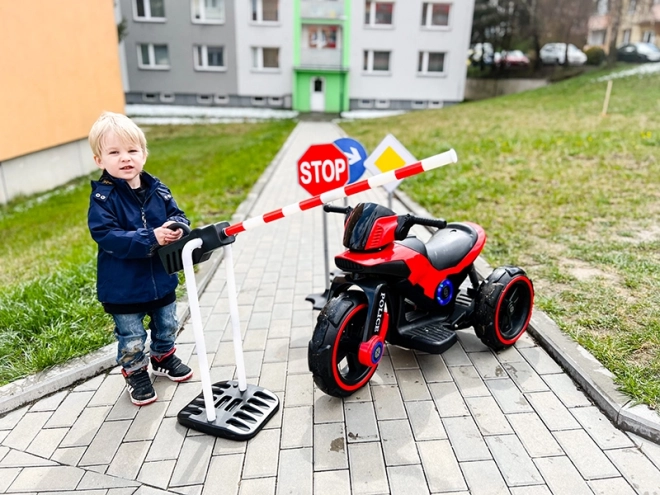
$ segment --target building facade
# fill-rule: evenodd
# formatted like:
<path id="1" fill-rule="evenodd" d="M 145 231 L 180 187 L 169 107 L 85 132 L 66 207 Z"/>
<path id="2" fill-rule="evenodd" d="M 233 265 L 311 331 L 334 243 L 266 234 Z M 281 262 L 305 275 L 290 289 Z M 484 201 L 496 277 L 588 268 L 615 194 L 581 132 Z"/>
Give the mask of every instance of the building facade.
<path id="1" fill-rule="evenodd" d="M 619 28 L 616 34 L 616 46 L 637 42 L 649 42 L 657 45 L 660 38 L 660 0 L 619 0 L 622 2 Z M 610 2 L 606 0 L 598 0 L 597 5 L 597 11 L 589 20 L 588 46 L 599 46 L 608 52 L 610 41 L 615 34 L 612 32 L 612 14 L 610 10 Z"/>
<path id="2" fill-rule="evenodd" d="M 406 109 L 437 107 L 462 101 L 466 78 L 465 59 L 469 43 L 474 0 L 386 0 L 120 0 L 121 15 L 125 20 L 128 34 L 123 41 L 125 56 L 125 90 L 127 103 L 148 103 L 190 105 L 262 106 L 272 108 L 291 108 L 298 111 L 339 112 L 357 108 Z"/>
<path id="3" fill-rule="evenodd" d="M 16 197 L 48 190 L 96 169 L 87 140 L 88 130 L 103 110 L 123 112 L 125 107 L 118 52 L 117 28 L 111 0 L 61 0 L 57 2 L 0 2 L 0 205 Z"/>

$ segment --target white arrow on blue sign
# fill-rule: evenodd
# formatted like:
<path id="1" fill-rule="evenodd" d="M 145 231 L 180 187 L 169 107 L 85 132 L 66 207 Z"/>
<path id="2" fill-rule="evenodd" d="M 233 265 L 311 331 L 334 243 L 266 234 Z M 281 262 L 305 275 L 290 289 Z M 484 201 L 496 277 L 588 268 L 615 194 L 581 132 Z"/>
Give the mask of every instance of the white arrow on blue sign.
<path id="1" fill-rule="evenodd" d="M 367 153 L 363 145 L 356 140 L 351 138 L 341 138 L 334 141 L 334 143 L 345 155 L 347 159 L 349 167 L 349 180 L 347 184 L 351 184 L 357 181 L 364 174 L 365 170 L 364 160 L 367 158 Z"/>

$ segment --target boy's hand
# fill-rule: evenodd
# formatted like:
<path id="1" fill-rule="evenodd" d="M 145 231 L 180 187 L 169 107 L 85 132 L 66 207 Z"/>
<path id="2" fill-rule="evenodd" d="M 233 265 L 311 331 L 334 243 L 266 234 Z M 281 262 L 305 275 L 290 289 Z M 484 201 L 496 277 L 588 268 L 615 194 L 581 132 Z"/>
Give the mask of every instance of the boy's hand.
<path id="1" fill-rule="evenodd" d="M 159 245 L 166 245 L 170 243 L 174 242 L 178 240 L 182 237 L 183 233 L 182 229 L 172 230 L 166 227 L 174 222 L 173 221 L 169 221 L 164 223 L 161 227 L 154 229 L 154 234 L 157 240 Z"/>

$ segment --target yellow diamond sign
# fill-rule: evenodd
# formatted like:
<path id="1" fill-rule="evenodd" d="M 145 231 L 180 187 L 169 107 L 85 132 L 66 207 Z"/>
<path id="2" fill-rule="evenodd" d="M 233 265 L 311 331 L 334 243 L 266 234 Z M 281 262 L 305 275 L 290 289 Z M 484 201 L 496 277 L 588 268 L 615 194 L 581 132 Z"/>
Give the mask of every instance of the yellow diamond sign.
<path id="1" fill-rule="evenodd" d="M 388 172 L 416 162 L 415 158 L 393 135 L 389 134 L 381 142 L 372 153 L 364 162 L 365 168 L 375 175 Z M 391 182 L 382 186 L 390 193 L 396 189 L 401 182 L 400 180 Z"/>

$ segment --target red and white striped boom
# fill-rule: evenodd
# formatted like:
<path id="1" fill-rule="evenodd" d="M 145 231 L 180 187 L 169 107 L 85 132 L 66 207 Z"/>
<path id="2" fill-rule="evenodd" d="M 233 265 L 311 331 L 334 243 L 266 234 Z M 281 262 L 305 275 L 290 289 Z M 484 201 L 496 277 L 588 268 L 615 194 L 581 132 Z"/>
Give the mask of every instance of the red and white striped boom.
<path id="1" fill-rule="evenodd" d="M 412 164 L 362 180 L 353 184 L 340 187 L 297 203 L 292 204 L 257 217 L 251 218 L 225 228 L 224 232 L 226 236 L 231 236 L 297 213 L 317 207 L 327 203 L 378 187 L 393 181 L 403 179 L 433 169 L 457 162 L 457 156 L 455 151 L 452 149 L 447 152 L 441 153 Z"/>

